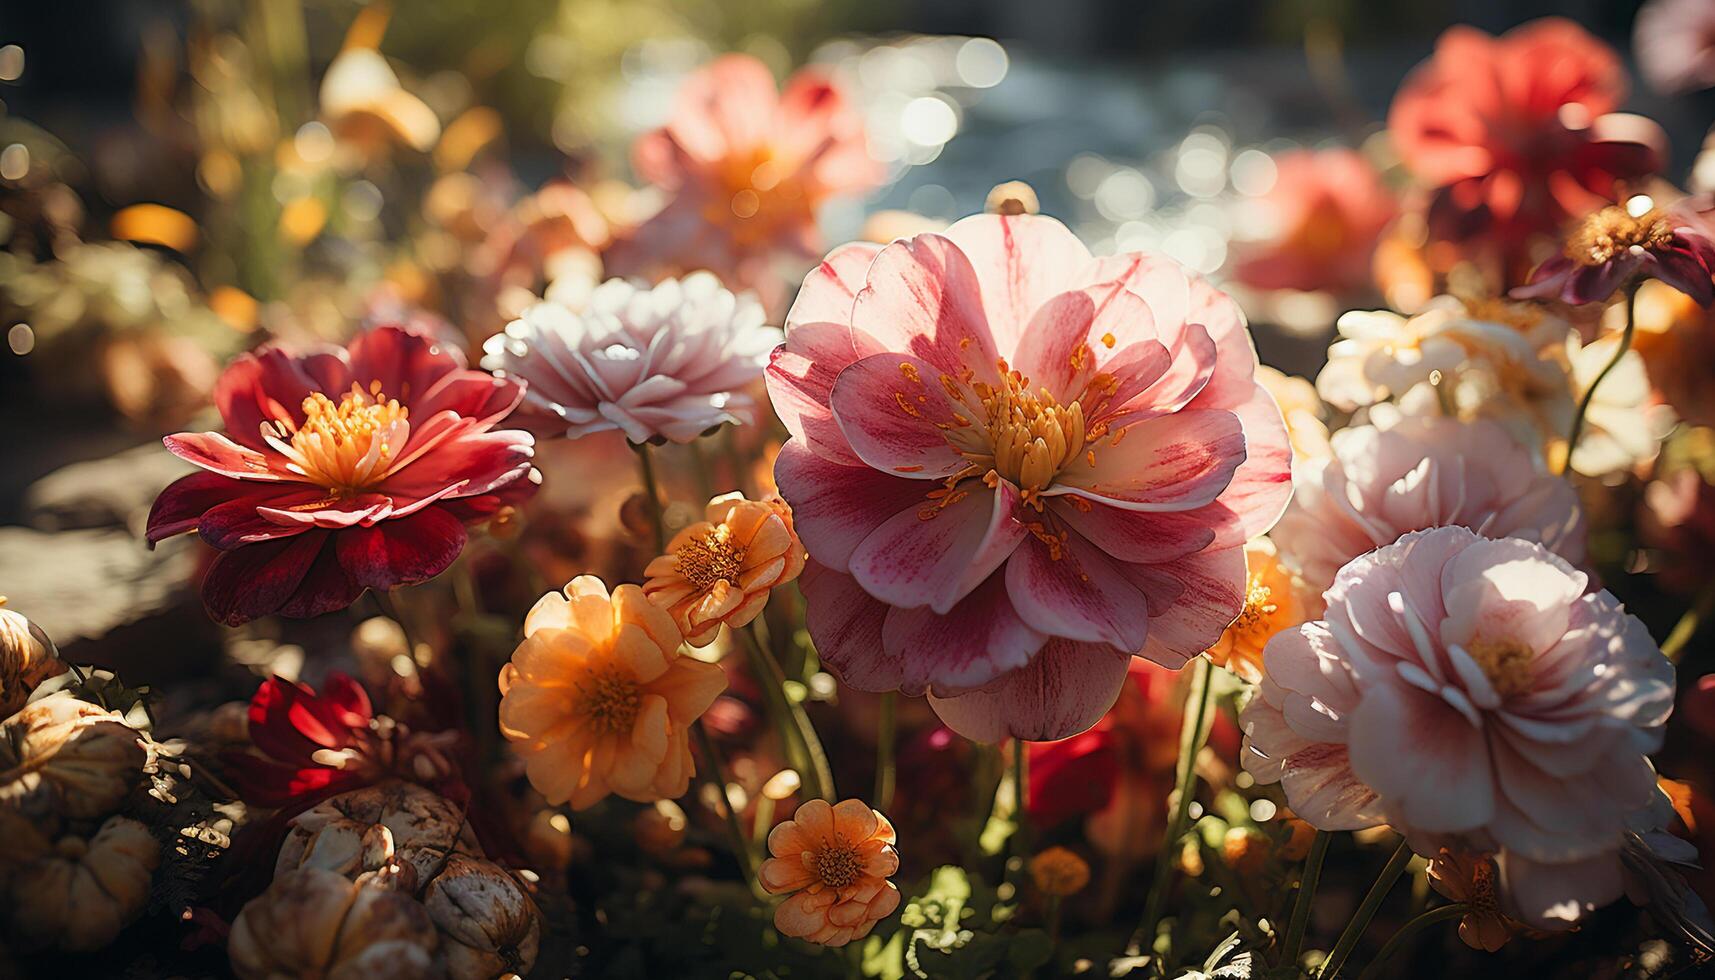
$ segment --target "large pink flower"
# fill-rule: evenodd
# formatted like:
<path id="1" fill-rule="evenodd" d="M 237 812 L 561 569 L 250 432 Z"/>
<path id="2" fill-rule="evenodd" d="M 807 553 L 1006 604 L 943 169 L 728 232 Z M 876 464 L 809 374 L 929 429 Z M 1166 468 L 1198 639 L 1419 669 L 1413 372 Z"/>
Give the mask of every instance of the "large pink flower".
<path id="1" fill-rule="evenodd" d="M 1137 253 L 1096 260 L 1062 224 L 1048 217 L 981 215 L 884 247 L 855 243 L 836 250 L 808 277 L 786 321 L 787 338 L 767 372 L 774 408 L 793 435 L 779 455 L 775 477 L 812 559 L 800 582 L 809 602 L 808 626 L 827 665 L 860 690 L 926 692 L 944 721 L 969 737 L 1054 739 L 1089 728 L 1114 701 L 1133 653 L 1175 668 L 1214 643 L 1244 602 L 1243 541 L 1273 524 L 1288 498 L 1290 450 L 1278 408 L 1255 379 L 1256 359 L 1240 311 L 1227 297 L 1168 260 Z"/>
<path id="2" fill-rule="evenodd" d="M 881 167 L 868 153 L 862 119 L 826 72 L 810 67 L 796 73 L 781 92 L 764 63 L 748 55 L 726 55 L 690 77 L 682 86 L 669 124 L 639 138 L 632 151 L 637 175 L 672 195 L 667 205 L 609 253 L 609 271 L 622 275 L 651 270 L 672 274 L 700 269 L 712 271 L 731 287 L 779 292 L 769 269 L 771 257 L 783 252 L 809 260 L 822 249 L 816 226 L 816 210 L 831 197 L 867 191 L 881 181 Z"/>
<path id="3" fill-rule="evenodd" d="M 325 348 L 294 357 L 274 345 L 236 359 L 219 379 L 214 395 L 226 432 L 182 433 L 165 438 L 168 450 L 203 469 L 172 484 L 156 499 L 146 531 L 151 543 L 193 529 L 220 553 L 204 575 L 203 598 L 212 617 L 231 626 L 271 613 L 304 618 L 347 606 L 367 588 L 383 590 L 433 577 L 452 563 L 466 543 L 465 525 L 492 515 L 502 504 L 534 492 L 532 436 L 522 431 L 494 429 L 523 398 L 523 385 L 466 368 L 461 355 L 412 330 L 390 325 L 361 335 L 348 349 Z"/>
<path id="4" fill-rule="evenodd" d="M 1584 516 L 1575 492 L 1567 482 L 1541 470 L 1528 451 L 1495 422 L 1419 416 L 1404 418 L 1387 428 L 1359 425 L 1334 434 L 1329 456 L 1298 462 L 1294 474 L 1295 495 L 1290 506 L 1270 536 L 1289 565 L 1299 571 L 1313 591 L 1328 589 L 1340 569 L 1355 558 L 1415 530 L 1444 525 L 1460 525 L 1491 537 L 1512 536 L 1540 542 L 1572 563 L 1583 562 L 1585 546 Z"/>
<path id="5" fill-rule="evenodd" d="M 1617 54 L 1570 20 L 1548 17 L 1521 26 L 1498 38 L 1464 25 L 1451 28 L 1439 38 L 1433 57 L 1416 68 L 1403 84 L 1390 107 L 1388 130 L 1406 166 L 1434 192 L 1429 215 L 1437 236 L 1463 241 L 1480 235 L 1511 246 L 1534 234 L 1554 234 L 1561 224 L 1619 199 L 1621 186 L 1657 172 L 1665 160 L 1665 136 L 1656 125 L 1640 117 L 1612 113 L 1626 98 L 1626 74 Z"/>
<path id="6" fill-rule="evenodd" d="M 1622 892 L 1622 849 L 1628 817 L 1650 805 L 1657 787 L 1647 754 L 1659 746 L 1673 699 L 1673 670 L 1644 627 L 1607 592 L 1587 593 L 1588 577 L 1534 541 L 1484 539 L 1464 528 L 1445 527 L 1415 533 L 1348 564 L 1327 593 L 1327 618 L 1278 635 L 1268 646 L 1262 689 L 1240 719 L 1246 734 L 1243 764 L 1261 782 L 1280 782 L 1295 813 L 1322 830 L 1340 830 L 1390 824 L 1421 854 L 1433 856 L 1441 849 L 1495 856 L 1508 913 L 1540 928 L 1565 927 Z"/>

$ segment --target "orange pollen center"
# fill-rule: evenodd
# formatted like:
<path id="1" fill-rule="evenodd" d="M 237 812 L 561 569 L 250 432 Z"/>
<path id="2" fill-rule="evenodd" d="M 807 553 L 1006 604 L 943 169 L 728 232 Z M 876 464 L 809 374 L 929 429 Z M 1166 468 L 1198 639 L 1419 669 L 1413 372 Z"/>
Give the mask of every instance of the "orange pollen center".
<path id="1" fill-rule="evenodd" d="M 1253 579 L 1250 583 L 1244 607 L 1231 627 L 1234 631 L 1243 632 L 1251 631 L 1265 624 L 1272 615 L 1278 611 L 1278 604 L 1272 601 L 1272 589 L 1259 580 Z"/>
<path id="2" fill-rule="evenodd" d="M 355 383 L 337 404 L 320 392 L 310 395 L 301 405 L 305 421 L 294 428 L 289 421 L 281 420 L 263 424 L 263 439 L 287 458 L 290 470 L 338 494 L 362 491 L 381 481 L 409 437 L 408 409 L 396 400 L 384 398 L 379 381 L 372 383 L 367 393 Z"/>
<path id="3" fill-rule="evenodd" d="M 1673 224 L 1659 211 L 1653 209 L 1639 216 L 1632 216 L 1623 206 L 1609 206 L 1585 218 L 1568 238 L 1564 249 L 1566 256 L 1583 266 L 1602 265 L 1633 249 L 1651 251 L 1666 248 L 1673 237 Z"/>
<path id="4" fill-rule="evenodd" d="M 1504 697 L 1518 694 L 1530 689 L 1534 677 L 1533 662 L 1536 654 L 1530 647 L 1516 640 L 1505 639 L 1501 640 L 1475 640 L 1467 647 L 1467 651 L 1480 667 L 1497 693 Z"/>
<path id="5" fill-rule="evenodd" d="M 736 587 L 743 571 L 746 549 L 733 540 L 731 527 L 724 523 L 716 526 L 700 537 L 691 539 L 678 550 L 676 570 L 698 588 L 707 589 L 723 579 Z"/>
<path id="6" fill-rule="evenodd" d="M 823 885 L 833 889 L 844 888 L 857 882 L 863 875 L 863 862 L 856 847 L 842 840 L 834 840 L 813 853 L 810 865 Z"/>
<path id="7" fill-rule="evenodd" d="M 605 734 L 618 734 L 630 731 L 641 707 L 641 690 L 635 676 L 616 665 L 594 671 L 586 681 L 577 685 L 581 713 L 598 732 Z"/>

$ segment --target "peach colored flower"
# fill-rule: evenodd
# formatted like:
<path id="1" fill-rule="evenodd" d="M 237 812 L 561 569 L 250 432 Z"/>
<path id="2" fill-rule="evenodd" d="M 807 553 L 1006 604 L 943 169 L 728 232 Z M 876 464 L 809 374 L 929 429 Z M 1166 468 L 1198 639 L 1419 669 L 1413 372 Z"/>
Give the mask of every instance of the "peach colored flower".
<path id="1" fill-rule="evenodd" d="M 1064 225 L 1044 215 L 982 215 L 881 248 L 854 243 L 836 250 L 805 280 L 767 373 L 771 401 L 792 436 L 779 453 L 775 476 L 813 560 L 800 581 L 808 602 L 807 626 L 826 665 L 859 690 L 928 693 L 935 711 L 954 729 L 979 740 L 1063 738 L 1089 727 L 1115 702 L 1134 653 L 1175 668 L 1213 643 L 1243 607 L 1243 541 L 1271 527 L 1289 495 L 1290 448 L 1278 408 L 1255 376 L 1257 361 L 1242 314 L 1230 298 L 1170 260 L 1140 252 L 1096 259 Z"/>
<path id="2" fill-rule="evenodd" d="M 680 655 L 681 636 L 670 615 L 649 602 L 637 585 L 621 585 L 610 595 L 600 578 L 580 575 L 561 593 L 543 595 L 525 618 L 524 639 L 500 674 L 500 729 L 524 759 L 530 783 L 551 803 L 570 802 L 574 809 L 587 808 L 611 793 L 640 802 L 683 796 L 696 769 L 688 743 L 689 728 L 727 686 L 720 667 Z"/>
<path id="3" fill-rule="evenodd" d="M 1295 497 L 1270 536 L 1288 564 L 1301 574 L 1314 596 L 1329 587 L 1342 567 L 1362 554 L 1391 543 L 1407 532 L 1442 525 L 1460 525 L 1492 537 L 1510 536 L 1539 541 L 1569 561 L 1583 562 L 1585 547 L 1584 517 L 1575 492 L 1565 481 L 1549 474 L 1499 424 L 1487 421 L 1464 422 L 1442 417 L 1404 417 L 1389 427 L 1359 426 L 1341 430 L 1331 439 L 1331 456 L 1298 464 L 1294 473 Z"/>
<path id="4" fill-rule="evenodd" d="M 1534 541 L 1485 539 L 1461 527 L 1440 527 L 1411 534 L 1345 565 L 1327 593 L 1327 618 L 1278 635 L 1267 646 L 1265 680 L 1240 720 L 1246 734 L 1242 762 L 1260 783 L 1280 782 L 1292 811 L 1324 831 L 1390 825 L 1419 853 L 1434 856 L 1444 847 L 1494 855 L 1502 910 L 1536 928 L 1563 930 L 1622 893 L 1622 848 L 1633 817 L 1659 795 L 1647 753 L 1659 748 L 1674 694 L 1674 671 L 1643 625 L 1605 591 L 1589 591 L 1589 577 Z"/>
<path id="5" fill-rule="evenodd" d="M 1270 232 L 1266 239 L 1245 244 L 1238 249 L 1234 278 L 1256 289 L 1319 290 L 1337 292 L 1364 289 L 1371 277 L 1371 258 L 1382 232 L 1398 211 L 1398 202 L 1372 163 L 1352 149 L 1336 149 L 1287 151 L 1274 159 L 1278 177 L 1268 192 L 1250 204 L 1247 222 Z"/>
<path id="6" fill-rule="evenodd" d="M 1472 948 L 1494 953 L 1524 926 L 1500 910 L 1497 893 L 1497 868 L 1489 855 L 1442 848 L 1429 862 L 1427 869 L 1432 888 L 1450 900 L 1467 904 L 1470 908 L 1461 918 L 1458 931 L 1461 939 Z"/>
<path id="7" fill-rule="evenodd" d="M 1074 895 L 1089 884 L 1091 873 L 1088 863 L 1074 851 L 1062 846 L 1053 846 L 1042 851 L 1031 858 L 1028 867 L 1032 882 L 1039 893 L 1052 898 L 1061 898 Z"/>
<path id="8" fill-rule="evenodd" d="M 1287 374 L 1267 365 L 1259 365 L 1256 374 L 1258 382 L 1268 390 L 1280 408 L 1284 419 L 1295 458 L 1304 459 L 1325 456 L 1329 453 L 1329 432 L 1323 417 L 1323 404 L 1313 384 L 1304 378 Z"/>
<path id="9" fill-rule="evenodd" d="M 1265 536 L 1246 543 L 1247 583 L 1245 604 L 1238 617 L 1207 652 L 1211 662 L 1253 683 L 1261 681 L 1264 645 L 1278 632 L 1305 622 L 1311 613 L 1304 600 L 1305 584 L 1281 560 L 1275 545 Z"/>
<path id="10" fill-rule="evenodd" d="M 794 893 L 776 909 L 775 924 L 782 934 L 826 946 L 841 946 L 867 935 L 878 921 L 890 915 L 900 902 L 900 893 L 888 878 L 899 869 L 895 830 L 885 817 L 858 799 L 846 800 L 831 806 L 824 800 L 812 799 L 799 806 L 792 819 L 775 826 L 767 838 L 771 857 L 761 864 L 757 877 L 770 894 Z"/>
<path id="11" fill-rule="evenodd" d="M 723 623 L 734 630 L 749 624 L 762 610 L 773 588 L 796 579 L 805 564 L 805 552 L 794 531 L 790 507 L 779 499 L 752 501 L 735 492 L 710 500 L 704 519 L 677 532 L 664 554 L 651 561 L 645 571 L 644 595 L 672 615 L 687 643 L 701 648 L 712 641 Z"/>

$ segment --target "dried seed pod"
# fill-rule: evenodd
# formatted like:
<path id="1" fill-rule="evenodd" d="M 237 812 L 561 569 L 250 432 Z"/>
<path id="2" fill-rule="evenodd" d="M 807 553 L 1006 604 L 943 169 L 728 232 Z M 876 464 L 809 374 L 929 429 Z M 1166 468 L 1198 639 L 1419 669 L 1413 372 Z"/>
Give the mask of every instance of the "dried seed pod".
<path id="1" fill-rule="evenodd" d="M 54 656 L 43 632 L 15 610 L 4 608 L 6 598 L 0 595 L 0 715 L 9 715 L 17 711 L 25 704 L 30 694 L 41 682 L 65 669 L 63 664 Z"/>
<path id="2" fill-rule="evenodd" d="M 66 693 L 55 693 L 28 704 L 0 725 L 0 806 L 42 823 L 47 833 L 56 833 L 60 820 L 97 819 L 107 816 L 139 782 L 149 755 L 142 737 L 107 710 Z"/>
<path id="3" fill-rule="evenodd" d="M 391 887 L 391 876 L 382 871 L 362 875 L 354 881 L 332 871 L 308 867 L 279 874 L 267 890 L 245 905 L 234 923 L 227 947 L 234 972 L 243 980 L 285 980 L 292 977 L 327 980 L 419 980 L 446 976 L 437 954 L 439 935 L 425 908 L 407 893 Z"/>
<path id="4" fill-rule="evenodd" d="M 351 874 L 375 869 L 363 866 L 359 851 L 368 846 L 373 860 L 375 839 L 364 845 L 364 827 L 383 826 L 390 836 L 392 852 L 400 863 L 410 867 L 418 883 L 431 880 L 454 850 L 477 851 L 465 836 L 463 816 L 455 806 L 437 794 L 416 784 L 392 782 L 336 795 L 291 819 L 291 831 L 281 847 L 276 864 L 277 874 L 303 866 L 332 870 L 353 860 Z M 325 831 L 332 836 L 324 845 L 319 839 Z"/>
<path id="5" fill-rule="evenodd" d="M 527 974 L 535 963 L 540 937 L 540 916 L 533 901 L 510 873 L 484 859 L 455 854 L 423 893 L 422 901 L 442 935 L 442 952 L 451 980 L 492 980 L 510 974 Z"/>
<path id="6" fill-rule="evenodd" d="M 297 867 L 330 870 L 349 878 L 384 868 L 394 861 L 396 854 L 392 833 L 385 824 L 375 824 L 341 818 L 329 822 L 311 837 Z"/>
<path id="7" fill-rule="evenodd" d="M 69 835 L 60 839 L 52 849 L 42 851 L 39 858 L 13 870 L 7 879 L 9 926 L 14 937 L 27 947 L 53 947 L 74 951 L 96 950 L 110 944 L 127 925 L 136 920 L 147 904 L 153 873 L 160 863 L 160 844 L 144 825 L 127 817 L 113 816 L 90 839 Z"/>

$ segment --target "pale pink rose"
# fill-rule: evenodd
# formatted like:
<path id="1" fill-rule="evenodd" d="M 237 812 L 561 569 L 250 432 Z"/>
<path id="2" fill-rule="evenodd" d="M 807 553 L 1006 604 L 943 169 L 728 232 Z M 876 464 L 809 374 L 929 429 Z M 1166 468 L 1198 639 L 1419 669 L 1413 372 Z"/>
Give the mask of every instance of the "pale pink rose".
<path id="1" fill-rule="evenodd" d="M 1389 427 L 1356 426 L 1333 435 L 1329 457 L 1300 460 L 1294 468 L 1294 499 L 1271 536 L 1290 566 L 1297 569 L 1314 592 L 1328 588 L 1341 568 L 1355 558 L 1417 529 L 1456 524 L 1490 537 L 1510 536 L 1540 542 L 1575 565 L 1584 560 L 1585 534 L 1583 514 L 1575 492 L 1566 482 L 1540 470 L 1531 454 L 1495 422 L 1416 416 L 1402 418 Z"/>
<path id="2" fill-rule="evenodd" d="M 1279 410 L 1255 377 L 1256 359 L 1241 313 L 1229 298 L 1167 259 L 1138 253 L 1095 259 L 1061 223 L 1044 216 L 982 215 L 884 247 L 857 243 L 834 250 L 804 282 L 766 376 L 775 410 L 793 435 L 777 457 L 776 478 L 812 559 L 803 576 L 809 628 L 825 663 L 856 689 L 925 694 L 948 725 L 976 739 L 1058 739 L 1089 728 L 1115 700 L 1133 653 L 1174 668 L 1214 643 L 1245 602 L 1243 541 L 1273 525 L 1289 496 L 1290 449 Z"/>
<path id="3" fill-rule="evenodd" d="M 1295 813 L 1322 830 L 1340 830 L 1390 824 L 1421 854 L 1433 856 L 1441 849 L 1495 855 L 1504 911 L 1538 928 L 1564 928 L 1620 895 L 1627 820 L 1652 801 L 1657 781 L 1646 754 L 1658 748 L 1673 699 L 1673 669 L 1643 626 L 1606 591 L 1587 593 L 1588 577 L 1534 541 L 1485 539 L 1462 527 L 1442 527 L 1414 533 L 1346 565 L 1327 593 L 1327 618 L 1278 635 L 1267 647 L 1261 692 L 1240 718 L 1245 732 L 1244 765 L 1261 783 L 1280 782 Z"/>

